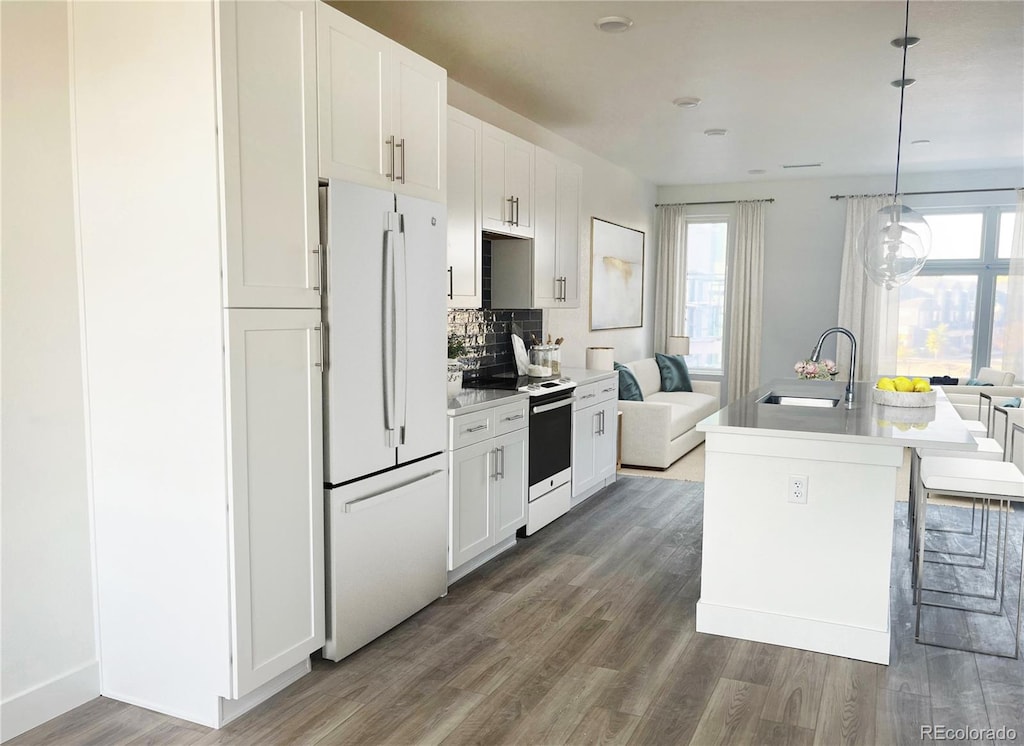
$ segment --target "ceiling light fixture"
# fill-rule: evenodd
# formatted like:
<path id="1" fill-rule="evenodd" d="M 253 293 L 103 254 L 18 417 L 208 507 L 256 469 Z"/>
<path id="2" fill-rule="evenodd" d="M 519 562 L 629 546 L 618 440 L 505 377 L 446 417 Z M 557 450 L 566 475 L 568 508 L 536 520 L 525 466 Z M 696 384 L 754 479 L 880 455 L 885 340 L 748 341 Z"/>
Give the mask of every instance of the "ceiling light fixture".
<path id="1" fill-rule="evenodd" d="M 727 134 L 727 130 L 722 128 L 714 128 L 710 129 L 706 129 L 703 133 L 707 136 L 723 136 Z"/>
<path id="2" fill-rule="evenodd" d="M 606 16 L 598 19 L 595 23 L 595 27 L 604 32 L 609 33 L 621 33 L 627 31 L 634 23 L 630 18 L 622 16 Z"/>
<path id="3" fill-rule="evenodd" d="M 764 174 L 766 173 L 766 169 L 750 169 L 749 171 L 748 169 L 748 174 L 755 175 L 759 175 Z"/>
<path id="4" fill-rule="evenodd" d="M 702 102 L 701 98 L 693 97 L 681 97 L 673 100 L 673 104 L 679 108 L 688 109 L 692 109 L 698 107 Z"/>
<path id="5" fill-rule="evenodd" d="M 930 139 L 915 139 L 917 140 L 912 140 L 911 145 L 923 145 L 932 143 Z"/>
<path id="6" fill-rule="evenodd" d="M 900 88 L 900 101 L 895 178 L 891 205 L 883 207 L 870 217 L 862 229 L 857 243 L 866 274 L 871 281 L 889 290 L 909 282 L 923 267 L 930 249 L 931 231 L 922 215 L 899 203 L 899 176 L 905 90 L 914 81 L 906 77 L 907 49 L 919 42 L 918 38 L 909 36 L 909 0 L 906 0 L 905 31 L 903 38 L 891 42 L 892 46 L 903 49 L 901 79 L 891 84 Z"/>

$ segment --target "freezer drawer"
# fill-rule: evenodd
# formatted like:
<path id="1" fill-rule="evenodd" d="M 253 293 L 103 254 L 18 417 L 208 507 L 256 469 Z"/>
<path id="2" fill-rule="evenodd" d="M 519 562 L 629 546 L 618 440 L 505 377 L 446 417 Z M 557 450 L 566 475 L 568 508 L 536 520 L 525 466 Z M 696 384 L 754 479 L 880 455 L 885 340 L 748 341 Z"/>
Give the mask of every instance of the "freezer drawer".
<path id="1" fill-rule="evenodd" d="M 328 592 L 327 635 L 323 656 L 334 661 L 340 660 L 387 631 L 447 592 L 447 463 L 442 455 L 388 473 L 329 491 L 328 528 Z"/>

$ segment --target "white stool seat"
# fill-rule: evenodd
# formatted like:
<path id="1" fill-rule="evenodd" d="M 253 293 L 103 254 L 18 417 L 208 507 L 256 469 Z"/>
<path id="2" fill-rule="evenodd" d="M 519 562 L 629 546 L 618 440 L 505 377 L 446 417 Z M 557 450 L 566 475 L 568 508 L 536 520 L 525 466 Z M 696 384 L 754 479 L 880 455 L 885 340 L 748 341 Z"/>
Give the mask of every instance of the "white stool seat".
<path id="1" fill-rule="evenodd" d="M 978 420 L 965 420 L 964 424 L 972 435 L 978 435 L 976 434 L 986 435 L 988 430 L 987 425 Z"/>
<path id="2" fill-rule="evenodd" d="M 920 480 L 928 491 L 943 492 L 972 493 L 1004 497 L 1017 500 L 1024 500 L 1024 477 L 1015 464 L 1008 462 L 949 457 L 922 459 L 920 466 Z"/>
<path id="3" fill-rule="evenodd" d="M 919 458 L 933 458 L 937 457 L 966 458 L 1001 461 L 1003 457 L 1003 449 L 999 442 L 992 438 L 975 437 L 978 447 L 976 451 L 966 451 L 935 448 L 917 448 L 916 453 Z"/>

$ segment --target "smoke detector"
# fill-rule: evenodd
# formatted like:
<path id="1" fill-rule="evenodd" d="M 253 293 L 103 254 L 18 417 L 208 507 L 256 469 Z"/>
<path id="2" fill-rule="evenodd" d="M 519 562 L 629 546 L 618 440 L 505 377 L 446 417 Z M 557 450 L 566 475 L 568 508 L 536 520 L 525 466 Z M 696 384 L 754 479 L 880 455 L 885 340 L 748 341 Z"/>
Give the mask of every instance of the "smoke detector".
<path id="1" fill-rule="evenodd" d="M 606 16 L 598 19 L 595 23 L 595 27 L 604 32 L 609 33 L 621 33 L 626 31 L 634 24 L 630 18 L 622 16 Z"/>

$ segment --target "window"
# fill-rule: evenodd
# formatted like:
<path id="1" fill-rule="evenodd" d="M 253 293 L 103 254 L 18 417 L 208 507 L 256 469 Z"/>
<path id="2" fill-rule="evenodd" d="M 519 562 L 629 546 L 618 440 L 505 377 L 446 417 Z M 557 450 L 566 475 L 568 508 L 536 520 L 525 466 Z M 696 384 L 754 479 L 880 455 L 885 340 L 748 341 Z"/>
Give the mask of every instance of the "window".
<path id="1" fill-rule="evenodd" d="M 1001 364 L 1010 247 L 1015 214 L 1009 207 L 921 210 L 933 233 L 931 253 L 922 271 L 899 290 L 897 374 L 909 376 L 949 376 L 964 378 L 974 375 L 980 367 Z"/>
<path id="2" fill-rule="evenodd" d="M 686 260 L 685 333 L 690 339 L 690 353 L 687 357 L 688 365 L 693 371 L 719 373 L 723 371 L 723 345 L 726 287 L 726 272 L 728 224 L 723 217 L 689 218 L 686 225 Z"/>

